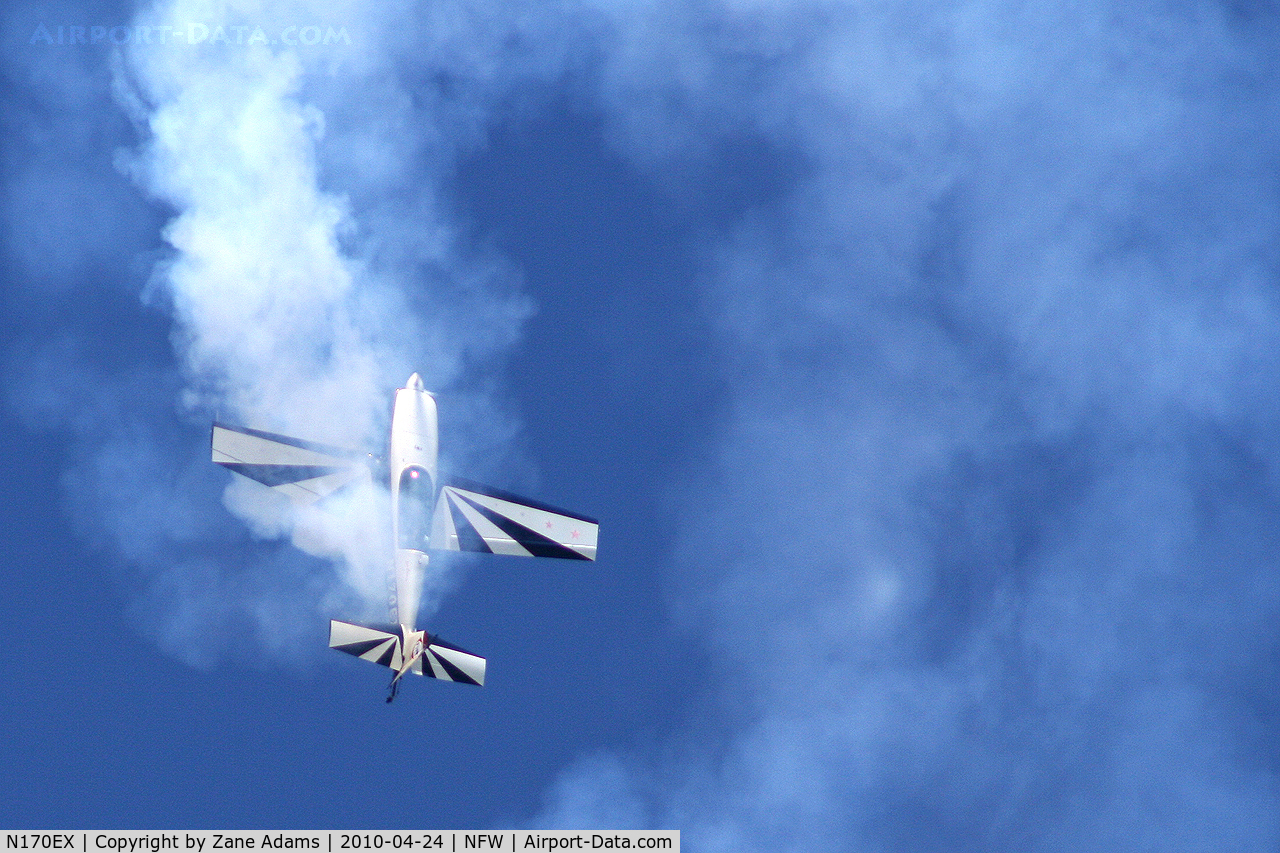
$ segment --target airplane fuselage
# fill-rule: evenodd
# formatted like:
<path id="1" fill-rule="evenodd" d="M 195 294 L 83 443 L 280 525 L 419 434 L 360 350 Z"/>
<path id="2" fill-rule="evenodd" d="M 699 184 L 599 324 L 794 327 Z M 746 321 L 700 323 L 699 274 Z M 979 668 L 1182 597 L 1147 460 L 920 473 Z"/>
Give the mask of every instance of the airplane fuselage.
<path id="1" fill-rule="evenodd" d="M 405 386 L 396 391 L 391 424 L 389 463 L 395 551 L 395 588 L 392 606 L 393 616 L 403 627 L 407 634 L 416 630 L 416 620 L 428 559 L 429 541 L 437 483 L 438 427 L 436 403 L 432 395 L 424 390 L 420 377 L 415 372 Z"/>
<path id="2" fill-rule="evenodd" d="M 366 624 L 330 619 L 330 647 L 394 670 L 389 702 L 406 672 L 454 682 L 484 685 L 486 659 L 416 627 L 431 549 L 582 560 L 595 560 L 599 522 L 592 518 L 454 476 L 442 484 L 438 475 L 438 427 L 436 403 L 416 373 L 395 394 L 391 423 L 387 472 L 391 501 L 395 588 L 390 591 L 390 623 Z M 308 506 L 351 484 L 369 481 L 368 454 L 258 429 L 216 422 L 211 431 L 211 460 Z"/>

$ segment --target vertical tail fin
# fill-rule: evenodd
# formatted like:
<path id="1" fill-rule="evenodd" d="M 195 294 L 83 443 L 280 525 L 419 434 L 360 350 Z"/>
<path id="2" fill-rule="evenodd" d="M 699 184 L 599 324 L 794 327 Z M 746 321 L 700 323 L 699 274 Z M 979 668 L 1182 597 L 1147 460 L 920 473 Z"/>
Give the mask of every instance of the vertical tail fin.
<path id="1" fill-rule="evenodd" d="M 439 679 L 483 686 L 487 660 L 436 637 L 431 636 L 425 632 L 409 632 L 407 636 L 403 628 L 397 625 L 368 625 L 331 620 L 330 647 L 354 656 L 389 668 L 397 672 L 406 671 Z M 415 645 L 419 640 L 425 645 L 420 654 L 415 660 Z"/>

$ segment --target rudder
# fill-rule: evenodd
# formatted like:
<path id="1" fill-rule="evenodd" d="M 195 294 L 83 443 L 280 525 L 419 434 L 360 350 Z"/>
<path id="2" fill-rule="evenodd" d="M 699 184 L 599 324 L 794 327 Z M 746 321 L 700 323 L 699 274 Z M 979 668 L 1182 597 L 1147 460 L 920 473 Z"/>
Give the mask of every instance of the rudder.
<path id="1" fill-rule="evenodd" d="M 330 647 L 370 662 L 385 666 L 397 672 L 403 668 L 405 660 L 405 632 L 401 626 L 388 624 L 368 625 L 331 620 Z M 486 672 L 486 659 L 424 632 L 411 632 L 408 639 L 417 640 L 419 636 L 427 643 L 420 658 L 411 662 L 410 672 L 443 680 L 483 686 Z"/>

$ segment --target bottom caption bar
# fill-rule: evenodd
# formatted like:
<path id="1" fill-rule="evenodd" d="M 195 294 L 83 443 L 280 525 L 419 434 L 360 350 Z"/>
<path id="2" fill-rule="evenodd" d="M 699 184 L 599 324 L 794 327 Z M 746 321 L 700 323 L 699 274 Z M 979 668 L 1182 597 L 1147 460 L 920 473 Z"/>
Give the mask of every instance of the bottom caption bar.
<path id="1" fill-rule="evenodd" d="M 5 851 L 71 851 L 75 853 L 162 853 L 166 851 L 201 853 L 217 850 L 307 850 L 340 853 L 347 851 L 510 851 L 627 850 L 680 851 L 679 830 L 622 830 L 474 831 L 452 830 L 378 831 L 359 832 L 330 830 L 252 831 L 243 830 L 223 831 L 2 831 Z"/>

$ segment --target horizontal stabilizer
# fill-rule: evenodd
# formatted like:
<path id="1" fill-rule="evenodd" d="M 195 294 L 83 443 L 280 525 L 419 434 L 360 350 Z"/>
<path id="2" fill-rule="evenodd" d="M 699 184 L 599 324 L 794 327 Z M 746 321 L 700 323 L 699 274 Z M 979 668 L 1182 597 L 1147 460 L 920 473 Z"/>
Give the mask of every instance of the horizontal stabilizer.
<path id="1" fill-rule="evenodd" d="M 331 620 L 330 647 L 362 659 L 385 666 L 397 672 L 404 668 L 406 649 L 404 628 L 396 625 L 367 625 Z M 483 686 L 487 660 L 424 632 L 409 632 L 410 646 L 421 640 L 426 644 L 417 660 L 411 657 L 416 649 L 409 649 L 410 660 L 408 672 L 439 679 Z"/>
<path id="2" fill-rule="evenodd" d="M 444 550 L 469 551 L 512 555 L 595 560 L 598 524 L 595 519 L 465 480 L 452 479 L 442 485 L 434 512 L 430 541 L 433 547 Z"/>
<path id="3" fill-rule="evenodd" d="M 288 495 L 300 503 L 311 503 L 343 487 L 370 475 L 366 457 L 356 452 L 314 443 L 282 435 L 244 427 L 215 423 L 212 432 L 212 461 Z"/>

